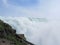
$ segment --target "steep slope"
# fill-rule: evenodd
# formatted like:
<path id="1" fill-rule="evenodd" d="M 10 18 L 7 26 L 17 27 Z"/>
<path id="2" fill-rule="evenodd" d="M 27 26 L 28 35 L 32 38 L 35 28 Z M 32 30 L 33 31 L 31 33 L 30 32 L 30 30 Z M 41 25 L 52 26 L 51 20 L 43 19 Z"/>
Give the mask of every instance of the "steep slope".
<path id="1" fill-rule="evenodd" d="M 27 41 L 26 40 L 25 36 L 24 36 L 24 34 L 19 34 L 19 35 L 18 34 L 16 34 L 16 30 L 12 28 L 9 24 L 3 22 L 2 20 L 0 20 L 0 39 L 5 39 L 14 42 L 14 45 L 28 45 L 28 44 L 33 45 L 33 44 Z M 20 36 L 19 35 L 20 35 Z M 22 35 L 22 36 L 21 36 Z"/>

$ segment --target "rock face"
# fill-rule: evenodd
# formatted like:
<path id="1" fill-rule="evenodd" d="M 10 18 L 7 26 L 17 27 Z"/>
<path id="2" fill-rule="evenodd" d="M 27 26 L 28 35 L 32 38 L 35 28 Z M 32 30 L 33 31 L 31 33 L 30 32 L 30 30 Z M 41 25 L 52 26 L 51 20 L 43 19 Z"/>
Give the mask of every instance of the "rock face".
<path id="1" fill-rule="evenodd" d="M 25 34 L 16 34 L 16 30 L 12 28 L 9 24 L 5 23 L 1 20 L 0 21 L 0 45 L 35 45 L 27 41 L 24 35 Z"/>

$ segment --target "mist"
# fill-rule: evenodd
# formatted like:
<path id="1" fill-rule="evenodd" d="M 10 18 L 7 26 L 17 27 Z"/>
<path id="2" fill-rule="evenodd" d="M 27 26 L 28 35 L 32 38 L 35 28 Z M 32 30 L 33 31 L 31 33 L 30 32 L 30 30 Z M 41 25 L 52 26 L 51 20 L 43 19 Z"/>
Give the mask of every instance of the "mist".
<path id="1" fill-rule="evenodd" d="M 60 21 L 57 19 L 52 20 L 45 18 L 38 18 L 24 17 L 13 17 L 15 18 L 11 17 L 0 17 L 0 19 L 9 24 L 13 27 L 12 28 L 16 29 L 17 32 L 15 33 L 20 34 L 24 34 L 27 40 L 35 44 L 36 45 L 60 45 Z"/>

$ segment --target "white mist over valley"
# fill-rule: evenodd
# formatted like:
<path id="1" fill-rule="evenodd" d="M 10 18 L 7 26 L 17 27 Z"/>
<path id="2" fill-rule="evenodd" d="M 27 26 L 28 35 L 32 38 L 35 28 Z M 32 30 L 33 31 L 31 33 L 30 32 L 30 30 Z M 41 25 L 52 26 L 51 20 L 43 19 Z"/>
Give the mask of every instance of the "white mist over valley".
<path id="1" fill-rule="evenodd" d="M 24 17 L 0 17 L 0 19 L 9 24 L 15 29 L 16 29 L 17 32 L 15 33 L 21 34 L 25 34 L 26 39 L 31 42 L 35 44 L 36 45 L 60 45 L 60 20 L 56 19 L 58 20 L 52 20 L 45 18 L 38 18 Z"/>

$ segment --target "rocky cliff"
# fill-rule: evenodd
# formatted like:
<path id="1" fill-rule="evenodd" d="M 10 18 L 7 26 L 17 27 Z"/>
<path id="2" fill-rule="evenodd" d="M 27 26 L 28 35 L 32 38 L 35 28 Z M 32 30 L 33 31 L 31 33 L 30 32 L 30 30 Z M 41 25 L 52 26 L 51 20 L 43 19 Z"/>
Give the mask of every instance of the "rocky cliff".
<path id="1" fill-rule="evenodd" d="M 6 42 L 6 45 L 8 45 L 7 43 L 9 42 L 9 45 L 10 45 L 11 45 L 11 41 L 13 44 L 14 45 L 35 45 L 27 41 L 24 35 L 25 34 L 16 34 L 16 30 L 12 28 L 9 24 L 6 23 L 1 20 L 0 21 L 0 44 L 2 40 L 5 40 L 2 42 Z M 1 44 L 2 45 L 3 45 L 3 43 Z"/>

